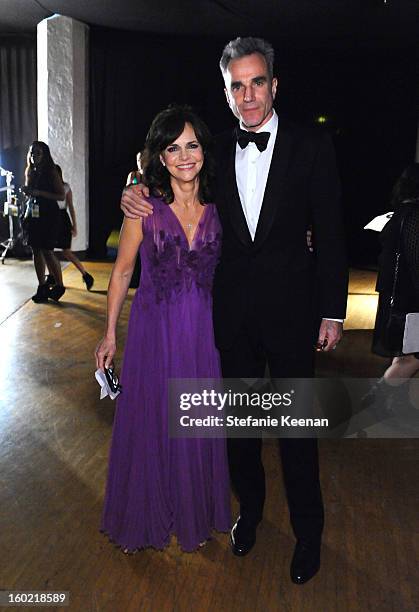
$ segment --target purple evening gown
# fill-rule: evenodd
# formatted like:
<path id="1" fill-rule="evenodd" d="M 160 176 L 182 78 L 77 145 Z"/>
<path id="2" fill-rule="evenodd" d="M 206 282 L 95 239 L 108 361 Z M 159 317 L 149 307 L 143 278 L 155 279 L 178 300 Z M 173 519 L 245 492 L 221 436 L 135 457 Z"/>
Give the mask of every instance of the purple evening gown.
<path id="1" fill-rule="evenodd" d="M 143 241 L 140 247 L 141 265 L 141 281 L 132 304 L 121 378 L 123 390 L 117 401 L 110 455 L 109 469 L 101 528 L 117 544 L 130 550 L 151 546 L 159 550 L 169 544 L 171 534 L 175 534 L 182 549 L 190 552 L 211 535 L 212 530 L 228 531 L 230 526 L 230 497 L 228 468 L 225 439 L 175 439 L 168 436 L 167 382 L 169 378 L 221 378 L 218 352 L 215 348 L 212 319 L 212 282 L 221 247 L 221 228 L 215 205 L 206 205 L 190 249 L 183 229 L 173 211 L 161 199 L 151 199 L 155 212 L 143 221 Z"/>

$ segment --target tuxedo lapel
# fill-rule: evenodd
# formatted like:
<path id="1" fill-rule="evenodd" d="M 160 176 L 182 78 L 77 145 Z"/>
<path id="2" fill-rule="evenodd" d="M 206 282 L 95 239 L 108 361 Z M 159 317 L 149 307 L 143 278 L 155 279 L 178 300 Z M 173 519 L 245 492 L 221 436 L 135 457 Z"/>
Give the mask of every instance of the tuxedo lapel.
<path id="1" fill-rule="evenodd" d="M 235 167 L 235 160 L 236 142 L 235 133 L 233 131 L 228 152 L 228 156 L 226 166 L 227 170 L 226 183 L 226 197 L 229 214 L 233 229 L 240 240 L 245 246 L 252 246 L 252 240 L 243 210 L 237 186 Z"/>
<path id="2" fill-rule="evenodd" d="M 291 152 L 291 145 L 292 139 L 288 130 L 282 127 L 280 122 L 277 134 L 266 186 L 262 205 L 255 236 L 254 244 L 255 248 L 259 247 L 267 237 L 272 226 L 279 204 L 281 190 L 283 186 Z"/>

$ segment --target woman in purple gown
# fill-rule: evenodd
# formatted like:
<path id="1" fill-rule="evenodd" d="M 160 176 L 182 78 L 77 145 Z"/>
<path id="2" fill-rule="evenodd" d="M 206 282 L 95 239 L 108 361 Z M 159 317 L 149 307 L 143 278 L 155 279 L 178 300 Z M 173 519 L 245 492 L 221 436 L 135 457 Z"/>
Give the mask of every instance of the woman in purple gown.
<path id="1" fill-rule="evenodd" d="M 127 552 L 150 546 L 160 550 L 168 545 L 173 534 L 184 551 L 195 550 L 210 537 L 213 529 L 228 532 L 230 525 L 230 500 L 227 456 L 225 439 L 189 439 L 171 438 L 168 431 L 168 378 L 221 378 L 219 358 L 214 342 L 212 319 L 212 281 L 221 246 L 221 229 L 215 205 L 208 203 L 208 179 L 210 168 L 209 147 L 210 135 L 204 123 L 187 107 L 172 107 L 158 114 L 151 126 L 142 155 L 143 177 L 153 196 L 154 214 L 144 219 L 125 219 L 121 231 L 118 256 L 112 272 L 108 292 L 108 308 L 105 334 L 96 351 L 97 366 L 103 369 L 111 364 L 116 350 L 116 325 L 128 288 L 138 248 L 141 256 L 141 280 L 132 305 L 121 376 L 122 392 L 117 401 L 101 530 Z"/>

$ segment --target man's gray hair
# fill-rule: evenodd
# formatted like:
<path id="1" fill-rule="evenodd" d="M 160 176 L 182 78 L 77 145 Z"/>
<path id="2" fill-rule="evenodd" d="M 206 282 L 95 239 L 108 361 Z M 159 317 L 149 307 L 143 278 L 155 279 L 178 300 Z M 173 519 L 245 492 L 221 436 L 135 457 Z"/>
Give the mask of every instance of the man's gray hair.
<path id="1" fill-rule="evenodd" d="M 224 49 L 220 61 L 220 68 L 223 74 L 226 73 L 229 62 L 234 59 L 238 59 L 254 53 L 259 53 L 264 57 L 267 65 L 269 75 L 272 80 L 273 76 L 274 50 L 271 44 L 264 39 L 252 37 L 238 37 L 227 44 Z"/>

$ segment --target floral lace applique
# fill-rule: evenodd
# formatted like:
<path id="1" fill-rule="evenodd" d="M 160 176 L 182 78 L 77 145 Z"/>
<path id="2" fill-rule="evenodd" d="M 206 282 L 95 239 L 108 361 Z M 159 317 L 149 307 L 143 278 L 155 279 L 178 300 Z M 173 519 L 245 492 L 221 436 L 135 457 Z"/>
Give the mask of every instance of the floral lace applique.
<path id="1" fill-rule="evenodd" d="M 189 291 L 194 284 L 206 294 L 211 293 L 214 274 L 220 253 L 221 237 L 219 233 L 206 236 L 205 240 L 196 241 L 194 249 L 185 248 L 179 235 L 171 236 L 160 229 L 159 234 L 159 244 L 154 243 L 152 256 L 150 262 L 150 275 L 155 289 L 157 301 L 176 299 L 176 295 L 184 291 Z"/>

